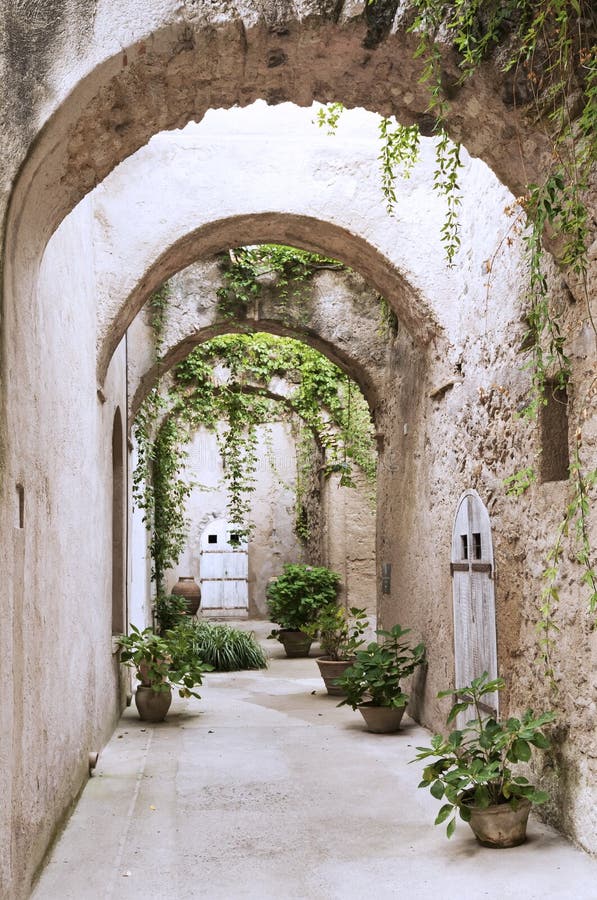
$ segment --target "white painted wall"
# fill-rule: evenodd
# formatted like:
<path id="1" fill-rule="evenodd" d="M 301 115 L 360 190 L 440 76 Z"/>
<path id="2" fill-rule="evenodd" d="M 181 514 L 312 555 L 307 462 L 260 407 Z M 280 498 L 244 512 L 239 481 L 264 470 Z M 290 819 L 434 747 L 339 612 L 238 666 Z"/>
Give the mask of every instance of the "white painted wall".
<path id="1" fill-rule="evenodd" d="M 128 321 L 140 299 L 137 288 L 142 281 L 146 289 L 155 276 L 150 274 L 158 258 L 162 281 L 165 269 L 174 272 L 192 262 L 198 255 L 257 239 L 259 232 L 267 240 L 303 244 L 336 256 L 359 270 L 388 298 L 406 327 L 424 344 L 432 334 L 434 320 L 454 353 L 465 327 L 475 338 L 505 323 L 519 292 L 522 275 L 517 253 L 517 235 L 507 253 L 498 251 L 513 222 L 504 210 L 514 199 L 483 162 L 469 158 L 463 149 L 463 168 L 459 178 L 464 197 L 460 213 L 463 241 L 452 268 L 448 268 L 440 238 L 446 204 L 432 189 L 435 161 L 434 140 L 421 139 L 421 159 L 409 179 L 398 180 L 398 201 L 394 216 L 387 215 L 380 185 L 377 130 L 379 117 L 361 110 L 346 110 L 336 135 L 330 137 L 313 123 L 314 111 L 285 104 L 271 108 L 260 102 L 244 109 L 210 111 L 200 124 L 190 124 L 183 131 L 160 134 L 111 173 L 85 202 L 93 203 L 96 229 L 100 363 L 119 332 L 115 330 L 129 304 Z M 492 265 L 492 304 L 486 304 L 488 265 Z"/>
<path id="2" fill-rule="evenodd" d="M 98 394 L 95 373 L 96 322 L 89 208 L 82 207 L 70 217 L 61 234 L 61 254 L 48 254 L 41 263 L 38 291 L 18 308 L 6 306 L 2 326 L 11 334 L 7 410 L 11 427 L 9 446 L 3 457 L 4 498 L 9 497 L 13 553 L 7 576 L 0 634 L 0 670 L 4 684 L 12 684 L 0 706 L 3 729 L 1 737 L 0 794 L 7 804 L 0 818 L 0 844 L 5 850 L 2 866 L 10 865 L 10 858 L 40 860 L 59 820 L 66 814 L 88 771 L 88 752 L 102 749 L 120 712 L 120 688 L 112 641 L 111 531 L 112 527 L 112 428 L 117 405 L 126 417 L 126 353 L 123 341 L 112 359 L 102 393 Z M 16 484 L 24 487 L 24 524 L 19 529 Z"/>

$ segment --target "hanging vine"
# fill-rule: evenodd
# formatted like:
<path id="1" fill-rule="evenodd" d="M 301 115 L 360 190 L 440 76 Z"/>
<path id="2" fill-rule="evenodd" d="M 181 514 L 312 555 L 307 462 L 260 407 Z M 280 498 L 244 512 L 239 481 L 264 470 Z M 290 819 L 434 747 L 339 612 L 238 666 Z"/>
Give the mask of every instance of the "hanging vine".
<path id="1" fill-rule="evenodd" d="M 589 217 L 584 198 L 597 157 L 597 52 L 594 8 L 580 0 L 540 0 L 534 3 L 517 0 L 495 4 L 480 0 L 461 0 L 440 4 L 426 0 L 414 0 L 419 13 L 411 29 L 422 33 L 418 52 L 437 62 L 438 51 L 429 47 L 440 26 L 445 28 L 460 56 L 461 80 L 469 78 L 504 37 L 505 30 L 511 31 L 510 47 L 503 69 L 525 75 L 537 118 L 543 122 L 551 143 L 554 165 L 543 184 L 529 184 L 521 203 L 528 223 L 524 238 L 529 268 L 529 305 L 527 342 L 530 346 L 531 390 L 524 414 L 534 420 L 547 400 L 548 381 L 563 391 L 572 375 L 561 321 L 550 305 L 549 286 L 543 263 L 545 234 L 554 234 L 559 242 L 558 262 L 581 278 L 589 320 L 597 337 L 587 285 L 587 245 L 589 233 Z M 558 627 L 554 618 L 559 598 L 558 581 L 565 540 L 573 527 L 576 562 L 584 569 L 580 581 L 589 588 L 589 612 L 595 617 L 597 606 L 595 564 L 587 524 L 590 492 L 597 481 L 597 470 L 587 470 L 581 459 L 582 436 L 579 429 L 570 469 L 570 498 L 548 554 L 539 609 L 538 627 L 540 652 L 546 674 L 554 685 L 553 654 Z M 433 61 L 423 75 L 431 85 L 432 107 L 438 102 L 445 109 L 439 68 Z M 509 489 L 514 490 L 535 480 L 534 472 L 527 470 Z M 571 109 L 580 101 L 580 114 L 574 117 Z"/>

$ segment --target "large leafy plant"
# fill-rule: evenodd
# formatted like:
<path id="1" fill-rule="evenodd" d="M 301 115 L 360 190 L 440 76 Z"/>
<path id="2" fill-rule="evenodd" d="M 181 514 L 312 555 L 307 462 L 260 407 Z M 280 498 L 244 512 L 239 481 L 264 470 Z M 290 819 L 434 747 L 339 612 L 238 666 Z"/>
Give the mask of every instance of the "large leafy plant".
<path id="1" fill-rule="evenodd" d="M 192 688 L 201 685 L 204 674 L 213 668 L 196 655 L 184 634 L 174 629 L 162 636 L 155 633 L 150 627 L 142 631 L 132 624 L 129 635 L 120 635 L 119 640 L 121 651 L 121 662 L 135 669 L 137 680 L 157 693 L 166 692 L 173 686 L 177 687 L 181 698 L 192 697 L 200 699 L 200 695 Z"/>
<path id="2" fill-rule="evenodd" d="M 271 620 L 284 629 L 300 630 L 314 623 L 321 611 L 335 603 L 340 578 L 338 574 L 324 567 L 299 564 L 285 564 L 282 574 L 268 585 L 267 592 L 268 609 Z"/>
<path id="3" fill-rule="evenodd" d="M 325 657 L 331 660 L 347 660 L 353 658 L 358 650 L 365 642 L 362 636 L 368 627 L 368 621 L 365 609 L 353 607 L 348 610 L 344 607 L 334 604 L 323 608 L 314 622 L 309 625 L 304 629 L 308 635 L 314 639 L 319 635 L 320 645 Z"/>
<path id="4" fill-rule="evenodd" d="M 346 695 L 339 705 L 349 705 L 354 709 L 367 702 L 373 706 L 399 708 L 406 706 L 409 696 L 402 690 L 401 682 L 423 663 L 425 658 L 425 646 L 421 643 L 413 648 L 402 638 L 411 631 L 396 624 L 391 630 L 378 629 L 377 634 L 383 639 L 381 643 L 371 642 L 366 649 L 356 652 L 355 663 L 344 672 L 335 682 Z"/>
<path id="5" fill-rule="evenodd" d="M 436 799 L 445 801 L 436 817 L 435 824 L 447 823 L 447 836 L 451 837 L 454 832 L 457 812 L 467 823 L 471 817 L 471 807 L 483 809 L 493 805 L 508 804 L 516 809 L 525 798 L 536 805 L 549 799 L 546 793 L 537 789 L 523 776 L 513 774 L 512 766 L 520 762 L 525 763 L 531 759 L 533 747 L 544 750 L 549 748 L 549 742 L 542 728 L 556 718 L 554 712 L 546 712 L 537 717 L 528 709 L 521 718 L 511 717 L 503 722 L 491 715 L 483 715 L 481 698 L 505 687 L 504 679 L 489 680 L 488 672 L 484 673 L 465 687 L 440 692 L 439 697 L 452 696 L 456 698 L 447 719 L 447 724 L 451 724 L 459 713 L 473 707 L 474 716 L 463 729 L 452 731 L 447 738 L 438 733 L 432 738 L 431 747 L 418 747 L 417 760 L 434 758 L 435 762 L 426 766 L 419 787 L 427 787 Z"/>

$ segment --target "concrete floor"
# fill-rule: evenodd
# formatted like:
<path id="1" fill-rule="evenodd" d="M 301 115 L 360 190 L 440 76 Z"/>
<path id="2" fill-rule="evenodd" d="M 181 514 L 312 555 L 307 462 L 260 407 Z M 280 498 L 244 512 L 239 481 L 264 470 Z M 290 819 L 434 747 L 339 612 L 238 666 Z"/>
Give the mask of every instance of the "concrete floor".
<path id="1" fill-rule="evenodd" d="M 432 824 L 440 804 L 425 791 L 416 789 L 422 765 L 408 765 L 417 745 L 429 743 L 428 733 L 406 718 L 400 734 L 380 737 L 364 731 L 360 715 L 337 705 L 324 692 L 314 659 L 286 660 L 280 645 L 268 642 L 272 656 L 268 672 L 211 674 L 204 683 L 201 702 L 176 700 L 166 722 L 151 726 L 139 721 L 134 707 L 126 711 L 84 792 L 32 895 L 35 900 L 186 900 L 194 897 L 215 900 L 348 900 L 352 898 L 408 898 L 412 900 L 468 900 L 516 898 L 520 900 L 597 900 L 597 863 L 532 818 L 527 845 L 503 852 L 479 847 L 466 824 L 459 822 L 455 836 L 448 842 L 443 828 Z"/>

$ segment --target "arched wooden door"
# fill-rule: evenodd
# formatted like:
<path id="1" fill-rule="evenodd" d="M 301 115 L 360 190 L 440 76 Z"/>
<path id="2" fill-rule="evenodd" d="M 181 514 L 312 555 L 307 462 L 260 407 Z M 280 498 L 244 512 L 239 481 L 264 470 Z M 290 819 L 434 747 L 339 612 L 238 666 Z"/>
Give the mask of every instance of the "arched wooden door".
<path id="1" fill-rule="evenodd" d="M 455 686 L 462 687 L 487 670 L 491 678 L 497 678 L 497 648 L 495 614 L 494 563 L 490 521 L 488 512 L 476 491 L 467 490 L 460 499 L 454 523 L 452 546 L 452 563 L 455 670 Z M 498 713 L 498 692 L 485 696 L 487 712 Z M 459 717 L 458 724 L 460 728 L 470 716 L 465 713 Z"/>
<path id="2" fill-rule="evenodd" d="M 201 609 L 205 615 L 209 613 L 232 616 L 246 616 L 248 611 L 248 547 L 246 541 L 239 540 L 227 520 L 219 519 L 209 524 L 202 533 L 200 547 Z"/>

